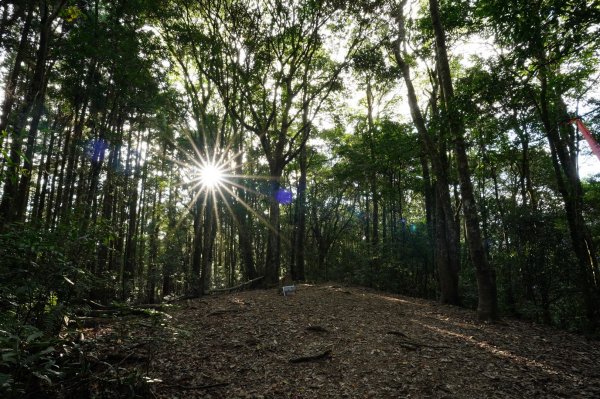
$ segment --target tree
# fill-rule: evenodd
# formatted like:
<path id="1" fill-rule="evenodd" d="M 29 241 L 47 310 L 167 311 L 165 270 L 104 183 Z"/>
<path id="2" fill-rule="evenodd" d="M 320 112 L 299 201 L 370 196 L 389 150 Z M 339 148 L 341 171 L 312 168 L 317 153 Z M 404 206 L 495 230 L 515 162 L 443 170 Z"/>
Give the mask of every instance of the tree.
<path id="1" fill-rule="evenodd" d="M 427 128 L 425 119 L 419 105 L 415 89 L 411 77 L 411 67 L 407 61 L 405 19 L 403 12 L 404 1 L 395 12 L 395 20 L 398 25 L 397 39 L 392 44 L 394 58 L 400 69 L 408 94 L 408 101 L 411 112 L 411 116 L 419 135 L 422 153 L 427 155 L 431 164 L 435 181 L 434 185 L 435 201 L 435 261 L 439 275 L 441 294 L 440 299 L 441 303 L 458 304 L 459 300 L 458 283 L 458 275 L 460 268 L 459 237 L 459 227 L 454 218 L 450 195 L 449 162 L 447 158 L 447 139 L 442 128 L 438 133 L 438 137 L 432 137 L 431 129 Z M 436 81 L 431 101 L 433 114 L 437 115 L 437 83 Z M 424 176 L 428 175 L 428 161 L 421 161 Z"/>
<path id="2" fill-rule="evenodd" d="M 465 132 L 460 112 L 455 102 L 454 93 L 447 53 L 445 32 L 443 28 L 439 8 L 438 0 L 429 0 L 430 14 L 435 36 L 437 63 L 437 72 L 439 76 L 445 114 L 447 125 L 452 135 L 460 183 L 463 213 L 465 218 L 466 232 L 470 258 L 475 268 L 478 286 L 478 317 L 483 320 L 493 320 L 497 318 L 497 301 L 495 273 L 487 258 L 484 248 L 479 224 L 480 220 L 471 180 L 471 175 L 464 136 Z"/>
<path id="3" fill-rule="evenodd" d="M 230 115 L 258 139 L 268 164 L 271 180 L 269 214 L 269 226 L 265 264 L 265 285 L 275 285 L 279 279 L 281 238 L 280 233 L 280 204 L 281 180 L 285 167 L 300 154 L 308 138 L 310 123 L 331 91 L 335 89 L 339 75 L 346 62 L 336 64 L 330 61 L 324 53 L 321 29 L 336 16 L 336 9 L 324 2 L 315 2 L 300 8 L 299 2 L 250 3 L 241 1 L 226 5 L 222 4 L 214 8 L 207 6 L 203 9 L 204 15 L 213 19 L 207 45 L 210 54 L 215 55 L 213 62 L 202 70 L 217 87 L 228 108 Z M 351 54 L 359 38 L 350 41 L 347 52 Z M 310 110 L 308 117 L 302 117 L 306 109 Z"/>
<path id="4" fill-rule="evenodd" d="M 596 250 L 583 214 L 583 192 L 577 168 L 576 134 L 571 125 L 564 122 L 570 119 L 567 104 L 569 90 L 582 91 L 584 82 L 594 69 L 590 56 L 597 45 L 599 13 L 597 5 L 584 1 L 551 1 L 509 2 L 481 1 L 477 3 L 480 16 L 488 18 L 493 26 L 489 27 L 499 46 L 510 49 L 510 55 L 502 55 L 499 64 L 513 76 L 516 84 L 523 88 L 540 121 L 549 145 L 556 181 L 563 200 L 573 249 L 577 259 L 579 273 L 579 286 L 583 293 L 591 329 L 598 325 L 600 318 L 597 305 L 600 291 L 597 279 L 598 265 Z M 563 73 L 563 66 L 575 62 L 580 66 Z"/>

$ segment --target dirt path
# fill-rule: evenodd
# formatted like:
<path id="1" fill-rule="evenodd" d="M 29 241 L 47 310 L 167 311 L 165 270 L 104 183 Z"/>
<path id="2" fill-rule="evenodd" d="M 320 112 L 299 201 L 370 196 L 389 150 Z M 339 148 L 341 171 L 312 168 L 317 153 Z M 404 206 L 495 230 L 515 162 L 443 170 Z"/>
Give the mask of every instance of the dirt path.
<path id="1" fill-rule="evenodd" d="M 154 394 L 162 398 L 400 398 L 449 398 L 600 397 L 600 343 L 587 341 L 580 336 L 513 320 L 497 325 L 482 324 L 475 321 L 473 312 L 427 301 L 358 289 L 329 286 L 300 286 L 294 295 L 284 297 L 273 291 L 255 291 L 190 300 L 179 310 L 171 312 L 173 319 L 168 323 L 164 342 L 153 359 L 149 375 L 156 380 Z"/>

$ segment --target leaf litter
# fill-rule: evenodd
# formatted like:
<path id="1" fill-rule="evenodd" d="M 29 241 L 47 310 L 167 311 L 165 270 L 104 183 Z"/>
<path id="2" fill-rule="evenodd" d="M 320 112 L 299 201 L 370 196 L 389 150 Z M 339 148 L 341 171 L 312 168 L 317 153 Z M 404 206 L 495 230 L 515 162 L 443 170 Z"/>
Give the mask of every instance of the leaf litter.
<path id="1" fill-rule="evenodd" d="M 145 364 L 129 365 L 143 371 L 152 397 L 159 398 L 514 398 L 533 397 L 556 398 L 600 398 L 600 342 L 587 340 L 581 336 L 532 323 L 508 319 L 496 324 L 478 322 L 473 311 L 439 304 L 432 301 L 382 293 L 370 289 L 341 287 L 333 285 L 300 285 L 292 296 L 278 295 L 276 290 L 260 290 L 218 295 L 183 301 L 178 308 L 169 311 L 171 318 L 131 333 L 129 342 L 107 343 L 98 346 L 97 351 L 114 350 L 116 344 L 135 346 L 134 341 L 153 340 L 152 352 Z M 127 329 L 116 321 L 108 329 Z"/>

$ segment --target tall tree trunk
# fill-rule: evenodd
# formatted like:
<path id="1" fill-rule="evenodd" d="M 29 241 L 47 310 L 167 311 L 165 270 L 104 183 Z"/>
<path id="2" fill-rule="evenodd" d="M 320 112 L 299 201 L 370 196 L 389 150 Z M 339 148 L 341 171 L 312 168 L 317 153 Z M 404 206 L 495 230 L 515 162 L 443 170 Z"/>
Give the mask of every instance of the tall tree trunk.
<path id="1" fill-rule="evenodd" d="M 592 238 L 583 216 L 583 191 L 577 169 L 577 155 L 575 149 L 573 126 L 561 123 L 569 118 L 566 106 L 563 99 L 559 95 L 553 96 L 548 86 L 548 75 L 550 71 L 543 49 L 540 45 L 538 54 L 540 89 L 540 95 L 538 110 L 551 150 L 552 159 L 559 190 L 563 199 L 573 248 L 578 262 L 578 286 L 582 289 L 590 331 L 600 328 L 600 309 L 598 305 L 600 298 L 600 276 L 596 252 Z"/>
<path id="2" fill-rule="evenodd" d="M 110 152 L 108 164 L 108 170 L 104 187 L 101 215 L 101 223 L 106 225 L 111 231 L 115 225 L 115 220 L 113 220 L 113 210 L 116 186 L 115 181 L 115 172 L 117 169 L 120 148 L 121 147 L 113 144 L 109 150 Z M 96 275 L 101 276 L 107 269 L 107 264 L 109 257 L 109 252 L 114 243 L 111 233 L 110 237 L 99 244 L 97 263 L 95 273 Z M 117 128 L 120 134 L 121 129 Z"/>
<path id="3" fill-rule="evenodd" d="M 129 186 L 128 201 L 128 207 L 129 211 L 127 229 L 127 233 L 125 245 L 122 286 L 122 300 L 130 299 L 134 287 L 136 266 L 136 258 L 137 242 L 136 233 L 138 218 L 137 214 L 138 198 L 138 183 L 141 177 L 141 171 L 140 138 L 136 147 L 136 157 L 134 167 L 134 175 Z"/>
<path id="4" fill-rule="evenodd" d="M 2 104 L 0 119 L 0 149 L 2 149 L 2 138 L 1 133 L 7 129 L 11 115 L 11 111 L 16 100 L 16 93 L 17 85 L 21 72 L 23 61 L 27 51 L 28 39 L 31 28 L 34 8 L 35 8 L 34 1 L 27 1 L 27 13 L 21 32 L 20 40 L 16 52 L 14 63 L 4 89 L 4 100 Z"/>
<path id="5" fill-rule="evenodd" d="M 207 193 L 207 197 L 204 208 L 204 218 L 203 229 L 204 227 L 201 256 L 201 272 L 199 286 L 201 295 L 207 294 L 210 290 L 212 278 L 212 270 L 214 247 L 217 229 L 217 224 L 216 205 L 212 193 Z"/>
<path id="6" fill-rule="evenodd" d="M 158 280 L 158 265 L 159 243 L 158 237 L 160 230 L 160 223 L 161 219 L 159 209 L 160 204 L 162 200 L 162 190 L 160 182 L 157 180 L 152 206 L 152 221 L 150 225 L 150 236 L 149 249 L 148 270 L 146 294 L 146 303 L 154 303 L 156 298 L 156 288 Z"/>
<path id="7" fill-rule="evenodd" d="M 63 161 L 64 165 L 61 172 L 63 186 L 60 198 L 61 206 L 60 216 L 63 220 L 70 214 L 74 192 L 76 165 L 79 152 L 80 141 L 82 136 L 88 108 L 89 104 L 90 88 L 94 81 L 96 74 L 97 62 L 94 60 L 91 61 L 84 85 L 80 90 L 83 92 L 81 98 L 77 98 L 74 116 L 74 124 L 73 131 L 66 143 L 67 149 L 65 157 Z"/>
<path id="8" fill-rule="evenodd" d="M 60 123 L 59 121 L 62 117 L 57 116 L 53 125 L 49 132 L 50 140 L 47 145 L 45 136 L 43 145 L 45 150 L 41 159 L 40 160 L 40 169 L 38 173 L 38 179 L 36 186 L 36 190 L 33 203 L 31 221 L 35 224 L 42 225 L 41 220 L 45 205 L 47 192 L 48 182 L 50 175 L 50 170 L 51 158 L 53 154 L 55 141 L 58 134 L 56 132 Z"/>
<path id="9" fill-rule="evenodd" d="M 265 274 L 264 285 L 268 287 L 277 285 L 279 281 L 280 265 L 281 240 L 280 233 L 280 206 L 278 199 L 280 195 L 280 181 L 282 173 L 282 169 L 277 165 L 271 168 L 271 194 L 269 210 L 269 223 L 267 235 L 267 244 L 265 264 Z"/>
<path id="10" fill-rule="evenodd" d="M 445 152 L 445 138 L 440 132 L 438 140 L 440 148 L 436 145 L 425 124 L 425 120 L 419 107 L 417 98 L 410 74 L 410 68 L 400 47 L 404 39 L 404 16 L 400 13 L 396 18 L 400 28 L 400 34 L 393 48 L 395 59 L 401 70 L 407 90 L 408 100 L 412 118 L 418 133 L 421 151 L 430 157 L 433 174 L 435 178 L 434 191 L 435 206 L 431 206 L 435 216 L 433 225 L 435 229 L 435 264 L 438 271 L 440 283 L 440 302 L 450 304 L 459 304 L 458 281 L 458 274 L 460 269 L 459 236 L 458 226 L 454 221 L 450 197 L 447 159 Z"/>
<path id="11" fill-rule="evenodd" d="M 378 275 L 379 269 L 379 198 L 377 180 L 377 173 L 375 165 L 376 157 L 374 146 L 374 135 L 373 104 L 373 96 L 370 78 L 367 82 L 367 105 L 368 139 L 371 167 L 369 175 L 370 190 L 371 192 L 373 209 L 372 218 L 371 255 L 370 259 L 372 272 Z"/>
<path id="12" fill-rule="evenodd" d="M 52 171 L 52 178 L 50 184 L 50 191 L 48 194 L 48 203 L 46 207 L 45 224 L 46 229 L 52 231 L 54 227 L 54 218 L 58 211 L 58 207 L 55 203 L 60 204 L 61 191 L 62 187 L 62 180 L 64 165 L 64 156 L 60 156 L 57 152 Z M 66 134 L 59 135 L 59 140 L 57 144 L 57 148 L 63 148 L 63 135 L 66 143 L 71 132 L 71 128 L 66 128 Z M 42 199 L 40 202 L 40 218 L 42 215 L 44 197 L 42 194 Z M 65 119 L 69 120 L 70 118 Z"/>
<path id="13" fill-rule="evenodd" d="M 460 114 L 456 108 L 446 47 L 446 39 L 440 16 L 438 0 L 430 0 L 430 14 L 435 34 L 438 69 L 446 112 L 446 118 L 453 138 L 460 184 L 463 212 L 465 219 L 467 238 L 471 260 L 475 268 L 478 287 L 478 317 L 482 320 L 493 320 L 497 318 L 497 301 L 495 273 L 488 261 L 482 240 L 479 222 L 479 217 L 473 191 L 464 134 L 464 127 Z"/>
<path id="14" fill-rule="evenodd" d="M 42 17 L 43 26 L 40 35 L 40 43 L 36 59 L 36 63 L 32 85 L 33 96 L 32 111 L 32 119 L 30 123 L 26 146 L 22 176 L 21 176 L 15 201 L 15 219 L 21 221 L 24 219 L 26 207 L 29 195 L 29 186 L 31 179 L 33 168 L 33 159 L 37 134 L 40 121 L 44 111 L 44 105 L 49 76 L 49 72 L 46 67 L 50 42 L 50 22 L 47 15 Z"/>
<path id="15" fill-rule="evenodd" d="M 248 219 L 248 213 L 241 202 L 245 200 L 242 193 L 239 193 L 240 198 L 236 202 L 234 206 L 235 216 L 235 222 L 238 228 L 238 236 L 239 246 L 241 253 L 241 258 L 243 266 L 243 270 L 246 280 L 250 280 L 257 277 L 257 273 L 255 265 L 252 241 L 251 229 L 252 229 L 250 221 Z"/>
<path id="16" fill-rule="evenodd" d="M 10 152 L 10 164 L 4 185 L 4 191 L 0 205 L 0 219 L 4 224 L 21 219 L 21 210 L 26 206 L 22 203 L 28 186 L 31 169 L 31 159 L 39 122 L 43 111 L 43 105 L 47 81 L 46 76 L 46 62 L 48 54 L 50 35 L 50 26 L 52 20 L 49 14 L 48 7 L 45 3 L 39 7 L 41 15 L 39 40 L 33 76 L 26 93 L 25 100 L 20 109 L 14 129 Z M 23 130 L 26 126 L 28 116 L 33 108 L 34 112 L 30 126 L 25 154 L 23 161 L 24 167 L 20 171 Z M 14 93 L 8 93 L 8 101 L 13 102 Z M 12 104 L 5 104 L 9 113 Z M 22 177 L 19 185 L 19 177 L 20 173 Z M 6 119 L 10 116 L 6 114 Z"/>
<path id="17" fill-rule="evenodd" d="M 233 198 L 234 202 L 234 215 L 233 219 L 237 227 L 239 247 L 240 251 L 243 273 L 246 280 L 251 280 L 257 277 L 257 273 L 254 258 L 251 229 L 251 221 L 243 202 L 248 202 L 248 194 L 238 189 L 237 197 Z M 236 149 L 236 153 L 241 154 L 243 150 L 243 144 L 242 142 L 243 136 L 236 131 L 234 134 L 237 138 Z M 236 164 L 236 174 L 242 176 L 244 172 L 241 161 Z M 236 190 L 234 187 L 232 190 Z"/>
<path id="18" fill-rule="evenodd" d="M 170 184 L 169 188 L 167 208 L 168 226 L 167 230 L 168 235 L 165 241 L 166 248 L 165 249 L 166 253 L 172 256 L 163 264 L 162 295 L 164 297 L 170 295 L 173 291 L 173 273 L 175 270 L 176 262 L 180 257 L 173 257 L 175 253 L 174 249 L 176 248 L 175 243 L 177 220 L 174 207 L 174 199 L 177 195 L 177 190 L 173 191 L 174 186 Z M 171 182 L 173 178 L 173 168 L 169 168 L 169 172 L 168 181 Z M 167 159 L 166 154 L 166 149 L 165 152 L 165 159 Z"/>
<path id="19" fill-rule="evenodd" d="M 305 94 L 303 114 L 302 117 L 302 123 L 306 128 L 304 133 L 305 139 L 299 154 L 299 160 L 300 174 L 298 183 L 296 205 L 296 215 L 294 235 L 294 258 L 292 264 L 291 278 L 295 281 L 303 281 L 305 278 L 305 247 L 306 225 L 306 198 L 307 176 L 308 166 L 306 140 L 310 134 L 310 130 L 308 116 L 308 102 Z"/>
<path id="20" fill-rule="evenodd" d="M 202 250 L 202 242 L 203 244 L 202 235 L 203 231 L 202 227 L 203 219 L 203 206 L 202 208 L 203 197 L 201 196 L 195 200 L 193 215 L 194 218 L 193 223 L 193 232 L 191 263 L 191 292 L 197 295 L 201 295 L 200 284 Z"/>

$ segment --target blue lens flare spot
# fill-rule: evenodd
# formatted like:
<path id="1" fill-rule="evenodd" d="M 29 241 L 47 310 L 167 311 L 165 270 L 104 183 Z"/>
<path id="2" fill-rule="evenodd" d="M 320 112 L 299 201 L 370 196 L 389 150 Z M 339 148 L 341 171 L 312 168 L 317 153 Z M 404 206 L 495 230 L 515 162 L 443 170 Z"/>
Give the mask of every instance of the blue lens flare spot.
<path id="1" fill-rule="evenodd" d="M 279 203 L 285 205 L 286 205 L 291 203 L 293 198 L 292 193 L 291 191 L 285 189 L 281 189 L 281 188 L 276 191 L 275 196 L 275 200 Z"/>
<path id="2" fill-rule="evenodd" d="M 104 159 L 105 153 L 108 149 L 108 144 L 106 140 L 102 139 L 95 139 L 89 141 L 86 146 L 86 151 L 87 155 L 91 160 L 92 162 L 97 163 L 101 162 Z"/>

